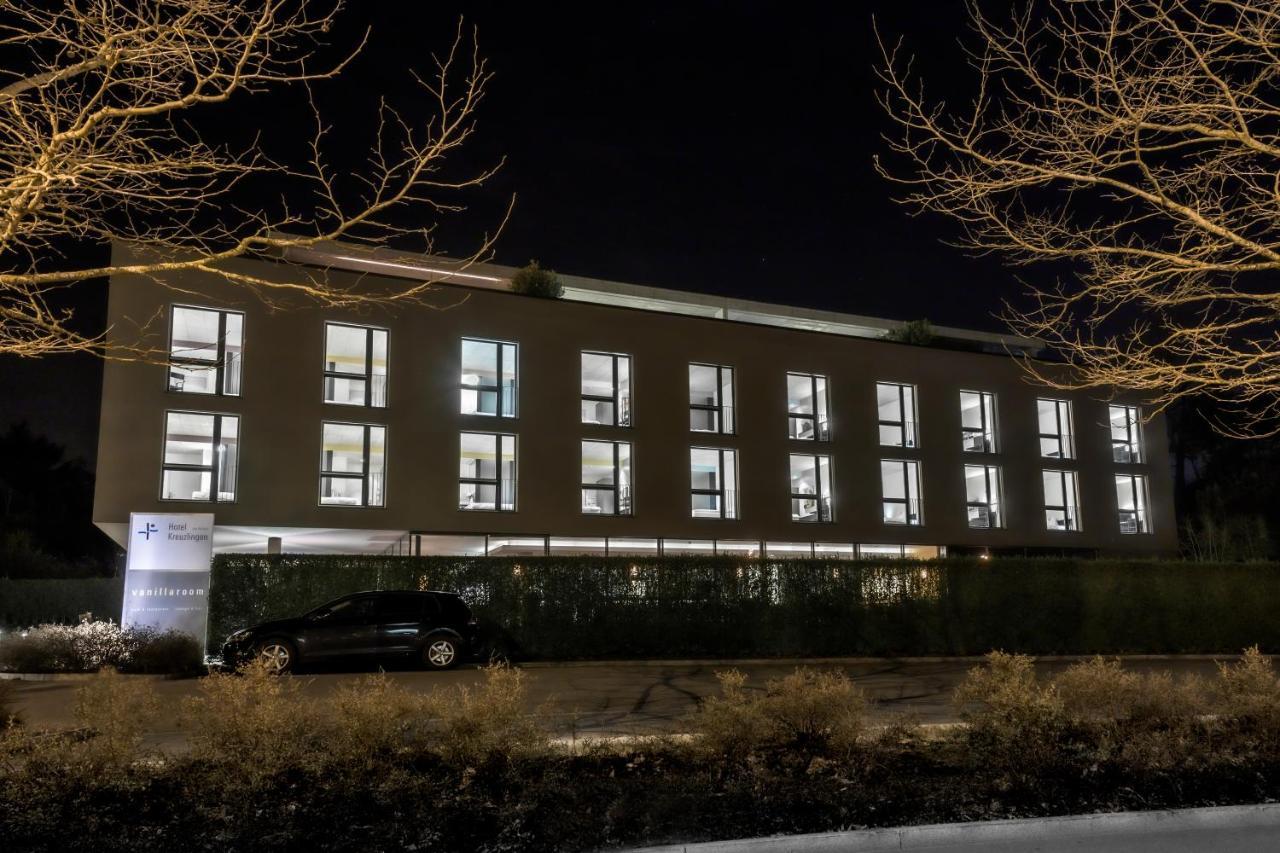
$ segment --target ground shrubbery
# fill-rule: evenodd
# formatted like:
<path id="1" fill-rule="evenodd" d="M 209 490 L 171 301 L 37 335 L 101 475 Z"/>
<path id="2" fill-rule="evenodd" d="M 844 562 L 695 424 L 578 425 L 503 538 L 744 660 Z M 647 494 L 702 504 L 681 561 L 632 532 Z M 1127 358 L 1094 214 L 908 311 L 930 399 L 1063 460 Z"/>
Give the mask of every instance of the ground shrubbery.
<path id="1" fill-rule="evenodd" d="M 14 727 L 0 737 L 0 849 L 43 851 L 385 850 L 420 849 L 501 851 L 582 850 L 649 843 L 995 817 L 1264 801 L 1280 795 L 1280 685 L 1268 659 L 1253 650 L 1209 680 L 1136 674 L 1102 658 L 1074 665 L 1052 679 L 1037 681 L 1026 657 L 992 654 L 956 692 L 964 723 L 954 727 L 868 726 L 863 693 L 839 671 L 805 669 L 756 687 L 734 672 L 722 675 L 723 692 L 689 720 L 689 735 L 570 745 L 553 737 L 541 715 L 526 715 L 523 675 L 517 670 L 493 666 L 478 687 L 415 695 L 381 674 L 358 679 L 326 700 L 302 702 L 295 679 L 271 677 L 260 669 L 210 676 L 183 710 L 191 750 L 161 757 L 140 752 L 141 732 L 155 705 L 152 683 L 105 672 L 85 685 L 77 710 L 79 731 L 51 736 Z"/>
<path id="2" fill-rule="evenodd" d="M 94 672 L 106 665 L 124 672 L 181 675 L 195 674 L 203 670 L 203 652 L 199 642 L 193 636 L 172 630 L 161 632 L 145 627 L 124 628 L 112 622 L 87 621 L 74 625 L 42 625 L 20 632 L 9 633 L 0 639 L 0 671 L 27 673 Z"/>

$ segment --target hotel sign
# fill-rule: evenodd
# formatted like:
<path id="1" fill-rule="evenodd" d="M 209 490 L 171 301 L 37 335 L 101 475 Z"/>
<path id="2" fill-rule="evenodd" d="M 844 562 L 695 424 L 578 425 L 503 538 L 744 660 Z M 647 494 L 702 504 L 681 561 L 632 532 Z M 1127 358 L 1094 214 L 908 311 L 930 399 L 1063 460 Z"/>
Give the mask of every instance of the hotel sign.
<path id="1" fill-rule="evenodd" d="M 180 514 L 132 513 L 130 519 L 123 607 L 121 625 L 150 626 L 162 631 L 172 629 L 191 634 L 204 644 L 206 638 L 214 514 Z"/>

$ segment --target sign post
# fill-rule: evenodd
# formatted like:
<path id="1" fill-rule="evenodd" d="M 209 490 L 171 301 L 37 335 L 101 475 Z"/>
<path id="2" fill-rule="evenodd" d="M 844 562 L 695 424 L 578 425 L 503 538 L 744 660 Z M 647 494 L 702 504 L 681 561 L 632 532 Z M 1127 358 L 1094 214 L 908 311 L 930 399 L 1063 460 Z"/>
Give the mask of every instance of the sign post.
<path id="1" fill-rule="evenodd" d="M 162 631 L 171 629 L 191 634 L 204 646 L 206 641 L 214 514 L 208 513 L 181 514 L 157 513 L 131 513 L 121 626 L 149 626 Z"/>

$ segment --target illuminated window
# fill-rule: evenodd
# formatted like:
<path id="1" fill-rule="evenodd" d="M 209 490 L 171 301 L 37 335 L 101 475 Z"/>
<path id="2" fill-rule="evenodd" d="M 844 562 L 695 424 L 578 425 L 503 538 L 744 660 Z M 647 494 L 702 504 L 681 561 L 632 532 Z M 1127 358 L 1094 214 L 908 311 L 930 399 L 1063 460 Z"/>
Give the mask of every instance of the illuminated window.
<path id="1" fill-rule="evenodd" d="M 581 441 L 581 509 L 584 514 L 613 515 L 632 515 L 631 474 L 631 444 L 627 442 L 597 441 Z"/>
<path id="2" fill-rule="evenodd" d="M 1147 507 L 1148 500 L 1147 477 L 1140 475 L 1116 475 L 1115 479 L 1120 532 L 1124 534 L 1138 534 L 1150 532 Z"/>
<path id="3" fill-rule="evenodd" d="M 180 306 L 172 306 L 170 321 L 168 390 L 183 393 L 237 396 L 240 392 L 244 315 L 238 312 Z"/>
<path id="4" fill-rule="evenodd" d="M 834 498 L 831 471 L 831 458 L 824 455 L 790 454 L 791 516 L 793 521 L 806 522 L 829 522 L 834 520 L 833 507 Z"/>
<path id="5" fill-rule="evenodd" d="M 910 460 L 881 460 L 883 515 L 884 523 L 914 526 L 923 525 L 919 462 Z"/>
<path id="6" fill-rule="evenodd" d="M 1121 463 L 1141 463 L 1143 459 L 1143 450 L 1141 442 L 1139 410 L 1136 406 L 1118 405 L 1110 405 L 1109 416 L 1113 461 Z"/>
<path id="7" fill-rule="evenodd" d="M 356 506 L 383 507 L 386 463 L 386 428 L 381 426 L 332 422 L 324 422 L 323 429 L 320 480 L 320 504 L 330 506 Z"/>
<path id="8" fill-rule="evenodd" d="M 518 390 L 517 371 L 518 351 L 517 344 L 464 338 L 461 344 L 461 413 L 465 415 L 477 415 L 513 418 L 517 416 Z"/>
<path id="9" fill-rule="evenodd" d="M 916 388 L 912 385 L 880 382 L 876 384 L 879 428 L 879 443 L 883 446 L 906 447 L 916 447 L 918 443 L 916 423 Z"/>
<path id="10" fill-rule="evenodd" d="M 460 443 L 459 496 L 459 509 L 482 511 L 514 511 L 516 507 L 517 464 L 515 435 L 480 433 L 462 433 Z"/>
<path id="11" fill-rule="evenodd" d="M 166 413 L 166 419 L 161 500 L 181 501 L 231 502 L 235 500 L 238 462 L 238 416 L 228 415 L 170 411 Z"/>
<path id="12" fill-rule="evenodd" d="M 1076 531 L 1082 529 L 1080 524 L 1077 477 L 1074 471 L 1046 470 L 1042 472 L 1047 530 Z"/>
<path id="13" fill-rule="evenodd" d="M 726 449 L 693 447 L 690 452 L 691 494 L 691 509 L 693 518 L 714 518 L 733 519 L 738 517 L 736 450 Z"/>
<path id="14" fill-rule="evenodd" d="M 829 437 L 829 406 L 826 377 L 820 375 L 787 373 L 789 437 L 793 439 L 826 441 Z"/>
<path id="15" fill-rule="evenodd" d="M 734 404 L 734 370 L 729 367 L 694 363 L 689 366 L 690 431 L 730 434 L 735 433 Z"/>
<path id="16" fill-rule="evenodd" d="M 1071 405 L 1070 401 L 1040 398 L 1037 403 L 1040 454 L 1042 458 L 1070 459 L 1074 458 L 1074 452 Z"/>
<path id="17" fill-rule="evenodd" d="M 591 352 L 582 352 L 581 357 L 581 422 L 587 424 L 598 424 L 612 426 L 631 426 L 631 358 L 625 355 Z"/>
<path id="18" fill-rule="evenodd" d="M 991 453 L 997 452 L 995 395 L 987 392 L 961 391 L 960 395 L 963 449 L 968 452 Z"/>
<path id="19" fill-rule="evenodd" d="M 982 465 L 965 465 L 966 507 L 969 528 L 998 528 L 1004 526 L 1001 499 L 1001 473 L 999 467 Z"/>
<path id="20" fill-rule="evenodd" d="M 388 352 L 388 331 L 381 329 L 330 322 L 325 324 L 324 402 L 337 404 L 376 407 L 386 407 Z"/>

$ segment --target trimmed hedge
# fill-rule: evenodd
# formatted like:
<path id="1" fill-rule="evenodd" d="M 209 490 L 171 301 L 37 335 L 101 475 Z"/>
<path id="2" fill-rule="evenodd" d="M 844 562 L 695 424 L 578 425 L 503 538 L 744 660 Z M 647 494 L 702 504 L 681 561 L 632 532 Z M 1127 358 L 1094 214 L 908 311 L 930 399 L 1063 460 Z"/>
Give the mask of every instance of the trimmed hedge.
<path id="1" fill-rule="evenodd" d="M 214 650 L 231 630 L 270 619 L 296 615 L 340 595 L 367 589 L 439 589 L 459 592 L 482 621 L 500 631 L 511 653 L 527 659 L 974 655 L 997 649 L 1035 654 L 1234 653 L 1254 644 L 1269 652 L 1280 651 L 1280 563 L 1220 564 L 1145 561 L 1020 559 L 854 562 L 815 560 L 756 561 L 730 557 L 603 558 L 593 557 L 485 558 L 321 555 L 219 555 L 213 562 L 209 646 Z"/>
<path id="2" fill-rule="evenodd" d="M 123 602 L 123 576 L 114 578 L 49 578 L 27 579 L 0 578 L 0 628 L 23 628 L 46 623 L 76 624 L 81 613 L 92 613 L 96 618 L 119 620 Z"/>

